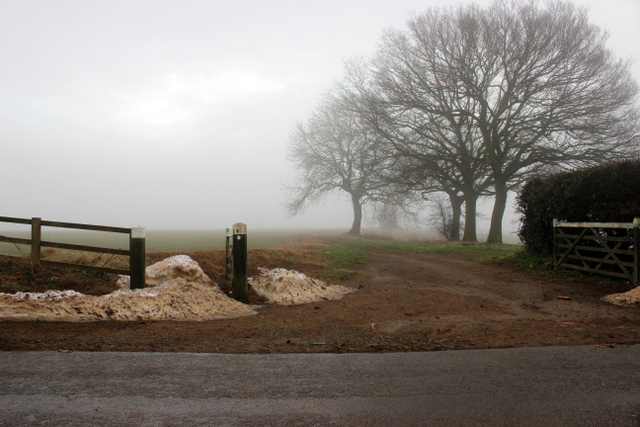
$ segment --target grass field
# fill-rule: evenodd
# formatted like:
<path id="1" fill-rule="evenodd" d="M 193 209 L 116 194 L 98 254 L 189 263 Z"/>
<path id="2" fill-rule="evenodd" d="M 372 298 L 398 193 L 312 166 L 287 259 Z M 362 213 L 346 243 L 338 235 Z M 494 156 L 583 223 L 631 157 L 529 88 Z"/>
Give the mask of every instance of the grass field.
<path id="1" fill-rule="evenodd" d="M 496 244 L 462 242 L 454 242 L 427 240 L 380 240 L 355 237 L 347 240 L 348 245 L 364 251 L 369 251 L 391 253 L 429 253 L 433 254 L 442 253 L 470 253 L 477 254 L 476 258 L 482 260 L 509 256 L 522 250 L 522 245 Z"/>
<path id="2" fill-rule="evenodd" d="M 428 253 L 433 254 L 456 253 L 463 253 L 472 255 L 477 261 L 484 261 L 496 259 L 505 259 L 522 252 L 522 245 L 472 243 L 419 240 L 399 240 L 353 237 L 347 237 L 344 242 L 327 246 L 318 251 L 317 256 L 326 262 L 331 272 L 327 278 L 334 279 L 347 277 L 355 273 L 353 267 L 366 261 L 368 252 L 395 253 Z"/>
<path id="3" fill-rule="evenodd" d="M 225 241 L 226 229 L 218 230 L 146 230 L 146 251 L 168 251 L 214 249 L 220 249 L 225 247 Z M 87 231 L 54 229 L 44 227 L 42 233 L 42 240 L 66 243 L 123 249 L 128 249 L 129 242 L 127 234 Z M 299 235 L 331 230 L 309 229 L 249 229 L 247 238 L 248 246 L 254 248 L 263 248 L 277 246 Z M 0 242 L 0 254 L 15 255 L 30 253 L 30 247 L 26 245 L 16 245 L 6 242 Z M 30 231 L 14 231 L 0 232 L 2 236 L 22 238 L 30 238 Z"/>

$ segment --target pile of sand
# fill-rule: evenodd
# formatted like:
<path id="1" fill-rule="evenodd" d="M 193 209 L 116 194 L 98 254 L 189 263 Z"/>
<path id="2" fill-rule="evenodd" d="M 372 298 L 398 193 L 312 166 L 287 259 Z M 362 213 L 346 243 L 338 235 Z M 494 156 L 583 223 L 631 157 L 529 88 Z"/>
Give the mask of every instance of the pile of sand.
<path id="1" fill-rule="evenodd" d="M 266 299 L 268 303 L 287 305 L 300 304 L 324 300 L 332 300 L 341 298 L 342 296 L 355 290 L 354 288 L 346 287 L 338 285 L 330 285 L 320 280 L 309 278 L 301 272 L 294 271 L 278 268 L 271 270 L 259 268 L 261 274 L 257 277 L 248 279 L 249 284 L 256 293 Z"/>
<path id="2" fill-rule="evenodd" d="M 40 294 L 32 293 L 0 294 L 0 319 L 5 320 L 79 321 L 115 320 L 199 320 L 236 317 L 257 314 L 251 307 L 229 298 L 220 289 L 201 269 L 197 263 L 188 256 L 179 255 L 164 260 L 147 268 L 147 289 L 128 290 L 128 277 L 122 277 L 119 283 L 124 289 L 102 296 L 94 296 L 84 295 L 74 291 L 50 291 Z"/>
<path id="3" fill-rule="evenodd" d="M 617 305 L 623 306 L 634 305 L 640 305 L 640 287 L 637 287 L 629 291 L 622 293 L 618 293 L 607 295 L 601 298 L 601 300 Z"/>
<path id="4" fill-rule="evenodd" d="M 254 308 L 228 297 L 202 270 L 196 261 L 185 255 L 176 255 L 146 268 L 146 288 L 130 290 L 129 276 L 121 276 L 118 284 L 121 289 L 110 294 L 99 296 L 85 295 L 72 290 L 37 293 L 20 292 L 13 294 L 0 293 L 0 320 L 83 321 L 110 320 L 200 320 L 237 317 L 256 314 Z M 309 278 L 299 272 L 282 269 L 261 269 L 259 277 L 247 279 L 252 288 L 270 303 L 279 304 L 300 304 L 322 300 L 337 299 L 355 289 L 336 285 L 328 285 L 321 281 Z"/>
<path id="5" fill-rule="evenodd" d="M 156 263 L 146 268 L 145 273 L 145 279 L 147 287 L 154 287 L 179 278 L 191 283 L 197 283 L 217 287 L 217 286 L 204 272 L 196 261 L 186 255 L 176 255 Z M 116 284 L 122 289 L 130 289 L 130 276 L 120 276 L 120 280 Z"/>

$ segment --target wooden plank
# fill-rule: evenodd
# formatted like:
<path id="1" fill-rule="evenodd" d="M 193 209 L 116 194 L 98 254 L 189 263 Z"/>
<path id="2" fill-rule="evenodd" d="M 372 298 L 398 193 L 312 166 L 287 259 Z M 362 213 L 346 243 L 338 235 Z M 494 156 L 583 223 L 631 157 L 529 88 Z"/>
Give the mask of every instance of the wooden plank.
<path id="1" fill-rule="evenodd" d="M 638 225 L 635 223 L 625 223 L 603 222 L 556 222 L 553 227 L 557 227 L 561 228 L 563 227 L 574 228 L 636 228 Z"/>
<path id="2" fill-rule="evenodd" d="M 575 246 L 576 249 L 581 250 L 599 252 L 609 252 L 603 247 L 580 246 Z M 631 250 L 616 249 L 614 252 L 618 254 L 625 255 L 630 255 L 628 256 L 634 255 L 635 251 Z M 572 246 L 568 244 L 557 244 L 558 248 L 568 248 Z"/>
<path id="3" fill-rule="evenodd" d="M 31 219 L 21 218 L 12 217 L 0 216 L 0 222 L 20 223 L 21 224 L 31 224 Z"/>
<path id="4" fill-rule="evenodd" d="M 129 275 L 129 270 L 117 269 L 113 268 L 99 267 L 76 264 L 44 260 L 40 263 L 44 264 L 61 267 L 73 269 L 77 269 L 98 272 L 109 273 L 116 274 Z"/>
<path id="5" fill-rule="evenodd" d="M 46 241 L 42 241 L 40 246 L 46 247 L 82 251 L 91 252 L 112 254 L 130 256 L 130 250 L 110 248 L 105 248 L 92 246 L 72 244 L 54 242 Z"/>
<path id="6" fill-rule="evenodd" d="M 613 236 L 599 236 L 593 235 L 591 236 L 586 236 L 582 239 L 584 240 L 599 241 L 622 242 L 626 242 L 631 243 L 632 241 L 632 236 L 619 237 Z"/>
<path id="7" fill-rule="evenodd" d="M 622 273 L 610 272 L 599 270 L 592 269 L 570 264 L 562 264 L 562 267 L 583 271 L 593 273 L 615 277 L 623 278 L 631 281 L 634 279 Z"/>
<path id="8" fill-rule="evenodd" d="M 606 253 L 608 251 L 604 248 L 598 248 L 590 246 L 576 246 L 575 249 L 582 251 L 586 251 Z M 625 255 L 630 257 L 633 256 L 633 250 L 621 249 L 616 249 L 614 252 L 619 255 Z M 558 245 L 558 248 L 567 248 L 570 246 L 566 244 L 561 244 L 563 245 Z"/>
<path id="9" fill-rule="evenodd" d="M 598 263 L 603 263 L 611 265 L 622 265 L 626 267 L 633 267 L 633 262 L 619 261 L 608 259 L 602 258 L 590 257 L 582 255 L 573 255 L 569 254 L 565 259 L 570 259 Z"/>
<path id="10" fill-rule="evenodd" d="M 110 226 L 94 225 L 74 223 L 54 221 L 49 221 L 43 220 L 41 225 L 45 226 L 65 228 L 79 229 L 97 231 L 112 232 L 119 233 L 123 233 L 130 234 L 131 228 L 116 227 Z"/>
<path id="11" fill-rule="evenodd" d="M 7 242 L 17 244 L 22 244 L 31 245 L 31 239 L 17 238 L 4 236 L 0 236 L 0 241 L 5 242 Z"/>
<path id="12" fill-rule="evenodd" d="M 560 259 L 557 262 L 555 266 L 556 267 L 561 264 L 562 264 L 567 255 L 574 250 L 574 248 L 580 240 L 586 233 L 589 230 L 585 228 L 581 233 L 575 240 L 576 241 L 572 242 L 569 248 L 565 253 L 561 255 Z"/>
<path id="13" fill-rule="evenodd" d="M 583 240 L 597 240 L 604 239 L 608 241 L 625 242 L 632 242 L 632 235 L 622 236 L 624 237 L 614 236 L 600 236 L 591 235 L 583 237 Z M 557 237 L 560 239 L 563 238 L 567 240 L 578 238 L 581 235 L 577 234 L 573 234 L 563 233 L 560 231 Z"/>

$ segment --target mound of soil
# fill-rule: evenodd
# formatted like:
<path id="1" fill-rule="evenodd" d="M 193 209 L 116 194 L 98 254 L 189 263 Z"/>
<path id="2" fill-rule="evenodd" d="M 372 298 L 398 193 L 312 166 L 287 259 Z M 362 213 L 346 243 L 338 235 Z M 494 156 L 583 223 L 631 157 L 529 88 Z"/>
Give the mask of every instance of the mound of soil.
<path id="1" fill-rule="evenodd" d="M 250 307 L 236 301 L 224 294 L 220 289 L 202 270 L 196 262 L 186 255 L 178 255 L 166 259 L 147 268 L 147 289 L 119 290 L 109 294 L 100 296 L 84 295 L 75 291 L 48 291 L 44 293 L 32 293 L 0 294 L 0 320 L 65 321 L 72 322 L 106 320 L 202 320 L 245 316 L 257 313 Z M 118 283 L 123 288 L 129 288 L 129 276 L 122 276 Z"/>
<path id="2" fill-rule="evenodd" d="M 89 296 L 70 290 L 40 293 L 20 292 L 13 294 L 0 293 L 0 320 L 65 321 L 72 322 L 106 320 L 204 320 L 239 317 L 257 313 L 251 306 L 241 303 L 224 294 L 217 285 L 205 274 L 196 261 L 186 255 L 175 255 L 146 268 L 146 288 L 130 290 L 130 276 L 122 276 L 117 283 L 122 289 L 103 296 Z M 260 269 L 261 275 L 249 279 L 249 284 L 260 297 L 272 304 L 298 304 L 339 298 L 354 289 L 335 285 L 329 285 L 319 280 L 309 278 L 301 273 L 284 269 Z"/>
<path id="3" fill-rule="evenodd" d="M 602 298 L 603 301 L 622 306 L 640 306 L 640 287 L 638 287 L 626 292 L 607 295 Z"/>
<path id="4" fill-rule="evenodd" d="M 325 300 L 333 300 L 341 298 L 345 294 L 355 291 L 353 288 L 337 285 L 329 285 L 322 281 L 308 277 L 302 273 L 295 271 L 279 268 L 271 270 L 259 268 L 260 275 L 248 280 L 248 284 L 254 292 L 268 303 L 273 304 L 290 305 L 307 303 Z"/>

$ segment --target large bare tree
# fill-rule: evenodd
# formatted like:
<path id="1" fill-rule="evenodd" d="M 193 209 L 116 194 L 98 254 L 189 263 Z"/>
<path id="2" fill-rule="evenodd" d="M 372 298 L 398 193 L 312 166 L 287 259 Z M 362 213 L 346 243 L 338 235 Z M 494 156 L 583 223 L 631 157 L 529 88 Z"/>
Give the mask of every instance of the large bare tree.
<path id="1" fill-rule="evenodd" d="M 388 176 L 394 169 L 393 158 L 389 156 L 381 136 L 376 132 L 358 115 L 344 108 L 337 98 L 327 95 L 306 123 L 298 123 L 291 133 L 289 147 L 289 157 L 298 171 L 294 184 L 289 186 L 287 207 L 290 214 L 295 215 L 305 210 L 309 204 L 320 201 L 330 194 L 343 191 L 349 195 L 353 209 L 353 222 L 349 234 L 360 235 L 363 215 L 363 205 L 371 201 L 386 199 L 383 194 L 390 185 Z"/>
<path id="2" fill-rule="evenodd" d="M 400 187 L 421 192 L 443 192 L 448 194 L 453 214 L 451 240 L 459 240 L 460 208 L 464 200 L 466 220 L 462 239 L 466 241 L 476 241 L 476 207 L 478 198 L 485 193 L 491 184 L 489 170 L 485 160 L 485 148 L 482 142 L 482 136 L 469 117 L 456 111 L 468 107 L 469 99 L 453 99 L 451 92 L 453 83 L 428 78 L 427 70 L 420 72 L 425 78 L 420 89 L 420 98 L 415 97 L 415 83 L 403 87 L 393 78 L 403 74 L 407 65 L 399 55 L 406 52 L 395 51 L 379 55 L 373 65 L 376 79 L 372 78 L 372 70 L 364 71 L 362 62 L 354 63 L 347 67 L 346 84 L 342 87 L 344 99 L 349 99 L 349 106 L 368 122 L 387 142 L 397 160 L 394 178 Z M 452 108 L 457 102 L 461 103 L 455 112 Z"/>
<path id="3" fill-rule="evenodd" d="M 586 10 L 562 1 L 540 3 L 536 1 L 519 2 L 498 0 L 486 8 L 471 4 L 453 8 L 431 9 L 410 19 L 407 31 L 387 31 L 373 64 L 376 92 L 390 120 L 400 129 L 409 129 L 412 135 L 404 140 L 395 138 L 397 144 L 407 154 L 432 158 L 442 156 L 439 164 L 453 167 L 451 173 L 464 179 L 473 189 L 461 188 L 467 203 L 490 185 L 495 197 L 488 242 L 502 242 L 502 223 L 508 192 L 529 177 L 548 167 L 591 164 L 630 155 L 637 147 L 638 131 L 637 84 L 630 75 L 629 62 L 616 59 L 606 47 L 607 34 L 588 22 Z M 487 173 L 486 179 L 468 174 Z"/>

